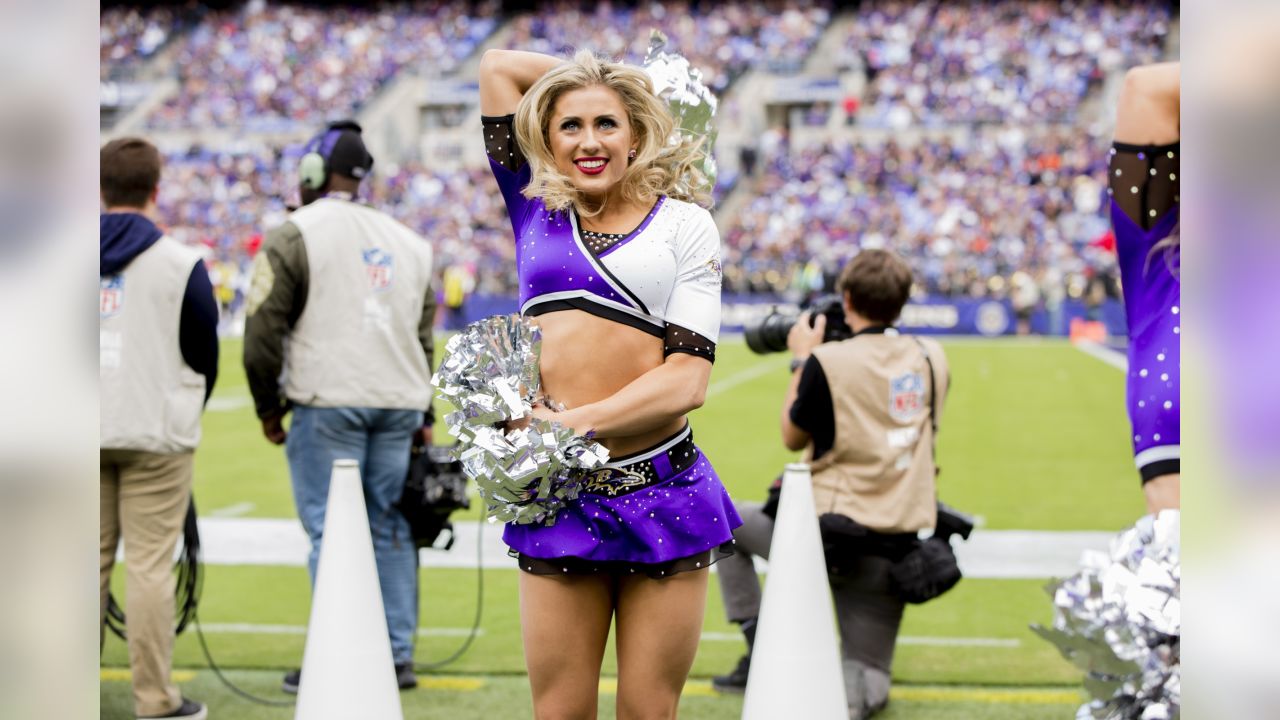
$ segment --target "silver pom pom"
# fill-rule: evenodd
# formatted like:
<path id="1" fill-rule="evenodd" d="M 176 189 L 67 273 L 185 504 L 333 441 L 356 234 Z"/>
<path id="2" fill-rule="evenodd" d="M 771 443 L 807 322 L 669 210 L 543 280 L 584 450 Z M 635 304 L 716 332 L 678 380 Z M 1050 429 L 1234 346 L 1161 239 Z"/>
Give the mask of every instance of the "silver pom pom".
<path id="1" fill-rule="evenodd" d="M 713 120 L 718 104 L 717 97 L 703 84 L 701 71 L 691 66 L 687 58 L 666 50 L 667 37 L 655 28 L 651 32 L 648 50 L 643 65 L 654 85 L 655 95 L 667 101 L 678 128 L 672 139 L 672 144 L 678 144 L 685 137 L 695 140 L 705 138 L 703 149 L 706 154 L 701 169 L 711 187 L 715 185 L 717 169 L 712 153 L 716 132 Z M 680 188 L 688 193 L 693 188 Z"/>
<path id="2" fill-rule="evenodd" d="M 1083 685 L 1094 699 L 1078 708 L 1077 720 L 1169 720 L 1180 716 L 1180 588 L 1179 511 L 1167 509 L 1157 517 L 1146 516 L 1112 540 L 1109 553 L 1085 552 L 1081 571 L 1068 579 L 1052 582 L 1046 587 L 1056 607 L 1052 629 L 1033 624 L 1032 629 L 1059 648 L 1065 658 L 1086 672 Z"/>
<path id="3" fill-rule="evenodd" d="M 431 380 L 443 396 L 458 409 L 444 417 L 449 433 L 459 439 L 459 455 L 465 474 L 476 483 L 490 521 L 553 524 L 557 512 L 578 495 L 581 481 L 588 472 L 608 462 L 608 450 L 556 422 L 532 417 L 527 427 L 506 431 L 497 426 L 527 417 L 539 396 L 540 378 L 538 367 L 540 332 L 520 315 L 490 317 L 472 324 L 448 341 L 440 366 Z"/>

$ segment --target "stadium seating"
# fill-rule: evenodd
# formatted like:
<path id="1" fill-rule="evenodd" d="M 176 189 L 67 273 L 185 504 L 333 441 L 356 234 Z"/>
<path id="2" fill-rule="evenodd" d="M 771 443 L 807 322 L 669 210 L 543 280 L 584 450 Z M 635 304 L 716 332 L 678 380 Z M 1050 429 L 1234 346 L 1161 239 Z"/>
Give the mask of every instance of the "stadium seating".
<path id="1" fill-rule="evenodd" d="M 831 138 L 790 142 L 780 128 L 754 133 L 760 155 L 756 174 L 732 188 L 739 163 L 725 163 L 717 196 L 735 208 L 723 217 L 727 292 L 803 294 L 830 282 L 829 272 L 859 247 L 890 246 L 909 256 L 923 282 L 919 291 L 937 296 L 1000 297 L 1030 276 L 1046 286 L 1046 296 L 1083 294 L 1089 283 L 1114 272 L 1114 259 L 1094 241 L 1105 233 L 1105 130 L 1085 131 L 1080 114 L 1121 69 L 1159 57 L 1171 25 L 1169 5 L 1151 1 L 1090 3 L 869 0 L 839 14 L 828 1 L 587 3 L 566 0 L 505 17 L 494 0 L 325 7 L 255 1 L 218 12 L 191 5 L 145 10 L 107 8 L 101 18 L 102 79 L 130 77 L 164 48 L 181 85 L 146 121 L 144 132 L 179 131 L 199 140 L 203 131 L 233 129 L 239 140 L 170 153 L 160 206 L 172 234 L 207 249 L 226 309 L 238 308 L 251 253 L 266 229 L 280 222 L 294 197 L 296 143 L 284 142 L 334 116 L 352 115 L 401 73 L 452 75 L 486 43 L 558 54 L 583 46 L 634 62 L 643 59 L 650 27 L 661 29 L 729 102 L 721 109 L 722 134 L 747 115 L 740 109 L 759 99 L 733 95 L 733 80 L 754 69 L 777 73 L 800 72 L 825 32 L 848 33 L 823 45 L 836 48 L 835 71 L 864 76 L 849 127 L 831 123 L 832 104 L 819 103 L 792 117 L 808 130 L 841 127 Z M 483 166 L 441 169 L 411 158 L 385 158 L 369 185 L 372 201 L 434 241 L 439 270 L 451 269 L 476 292 L 506 296 L 515 292 L 508 222 Z M 884 132 L 907 134 L 885 144 Z"/>
<path id="2" fill-rule="evenodd" d="M 586 47 L 629 62 L 641 62 L 646 53 L 650 27 L 666 33 L 670 48 L 683 53 L 703 74 L 704 82 L 716 92 L 721 92 L 739 75 L 755 65 L 779 72 L 797 72 L 831 17 L 829 3 L 787 2 L 759 3 L 734 2 L 693 4 L 673 1 L 639 3 L 635 8 L 609 3 L 562 1 L 517 18 L 507 47 L 556 54 Z"/>
<path id="3" fill-rule="evenodd" d="M 239 9 L 212 13 L 182 41 L 173 64 L 180 77 L 180 90 L 148 119 L 149 129 L 168 130 L 196 127 L 241 127 L 252 132 L 286 131 L 300 124 L 313 125 L 335 117 L 349 116 L 400 70 L 446 72 L 456 67 L 495 28 L 496 3 L 417 3 L 376 7 L 330 8 L 252 2 Z"/>
<path id="4" fill-rule="evenodd" d="M 861 247 L 889 247 L 909 258 L 923 284 L 920 290 L 938 296 L 1003 296 L 1013 274 L 1020 270 L 1039 275 L 1052 271 L 1079 294 L 1086 276 L 1110 266 L 1109 254 L 1093 251 L 1088 242 L 1106 233 L 1105 199 L 1106 142 L 1068 126 L 1025 137 L 1020 131 L 973 135 L 966 143 L 929 139 L 912 146 L 870 142 L 811 145 L 766 156 L 751 199 L 730 220 L 724 233 L 726 288 L 732 292 L 808 292 L 825 278 L 807 267 L 815 260 L 819 269 L 838 268 Z"/>
<path id="5" fill-rule="evenodd" d="M 845 44 L 845 66 L 862 65 L 869 81 L 867 95 L 861 104 L 859 123 L 898 128 L 918 124 L 1071 122 L 1088 91 L 1097 87 L 1108 73 L 1159 59 L 1171 22 L 1167 3 L 1069 3 L 1011 0 L 992 3 L 974 2 L 875 0 L 860 5 Z"/>

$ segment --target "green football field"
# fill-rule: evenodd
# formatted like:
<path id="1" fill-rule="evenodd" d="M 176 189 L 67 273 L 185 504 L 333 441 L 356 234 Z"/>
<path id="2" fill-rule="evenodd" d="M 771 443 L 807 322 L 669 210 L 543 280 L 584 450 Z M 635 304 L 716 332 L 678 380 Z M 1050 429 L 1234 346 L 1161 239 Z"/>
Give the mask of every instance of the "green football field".
<path id="1" fill-rule="evenodd" d="M 952 368 L 952 390 L 941 422 L 939 498 L 980 518 L 985 529 L 1118 531 L 1144 512 L 1126 439 L 1122 373 L 1059 340 L 957 340 L 944 343 Z M 937 601 L 908 608 L 894 665 L 895 687 L 886 720 L 913 718 L 1069 718 L 1080 701 L 1078 673 L 1028 630 L 1028 623 L 1049 621 L 1051 610 L 1043 579 L 1007 580 L 969 578 Z M 281 671 L 300 664 L 309 609 L 307 572 L 302 567 L 210 566 L 206 570 L 200 614 L 211 654 L 238 685 L 276 701 L 289 699 L 277 690 Z M 692 416 L 695 436 L 735 498 L 758 501 L 783 465 L 797 457 L 778 441 L 777 417 L 787 381 L 786 356 L 754 356 L 735 338 L 720 345 L 706 405 Z M 240 342 L 223 344 L 221 378 L 204 420 L 204 439 L 196 457 L 195 499 L 203 516 L 294 518 L 284 451 L 262 439 L 240 366 Z M 482 632 L 468 652 L 448 667 L 422 676 L 423 688 L 402 695 L 406 717 L 449 718 L 530 717 L 531 713 L 519 639 L 515 570 L 485 570 Z M 421 570 L 422 600 L 418 662 L 429 663 L 449 655 L 462 641 L 458 630 L 470 627 L 476 608 L 476 570 L 431 568 Z M 733 627 L 725 621 L 713 579 L 702 641 L 681 708 L 682 718 L 732 718 L 741 714 L 741 697 L 715 695 L 707 679 L 730 669 L 744 648 Z M 213 717 L 286 718 L 292 709 L 257 706 L 234 695 L 212 675 L 194 632 L 188 629 L 177 641 L 175 666 L 188 694 L 210 703 Z M 132 718 L 125 644 L 109 635 L 103 654 L 102 718 Z M 601 717 L 612 717 L 613 659 L 606 657 L 601 697 Z M 124 594 L 116 572 L 116 596 Z"/>

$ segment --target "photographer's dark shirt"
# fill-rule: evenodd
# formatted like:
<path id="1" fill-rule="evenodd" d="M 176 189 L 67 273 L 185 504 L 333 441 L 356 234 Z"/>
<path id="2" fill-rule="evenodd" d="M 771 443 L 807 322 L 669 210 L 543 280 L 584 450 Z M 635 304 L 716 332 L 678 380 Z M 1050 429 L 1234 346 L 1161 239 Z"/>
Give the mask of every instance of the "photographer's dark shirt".
<path id="1" fill-rule="evenodd" d="M 833 402 L 827 378 L 818 360 L 811 355 L 805 362 L 802 369 L 796 399 L 791 408 L 789 414 L 792 423 L 810 434 L 813 445 L 813 459 L 817 459 L 832 448 L 834 442 L 835 426 Z"/>
<path id="2" fill-rule="evenodd" d="M 810 434 L 813 445 L 813 460 L 818 459 L 833 447 L 836 427 L 834 405 L 829 383 L 819 361 L 811 355 L 803 365 L 796 398 L 789 412 L 792 423 Z M 883 334 L 888 327 L 876 326 L 859 331 L 855 336 L 867 334 Z"/>

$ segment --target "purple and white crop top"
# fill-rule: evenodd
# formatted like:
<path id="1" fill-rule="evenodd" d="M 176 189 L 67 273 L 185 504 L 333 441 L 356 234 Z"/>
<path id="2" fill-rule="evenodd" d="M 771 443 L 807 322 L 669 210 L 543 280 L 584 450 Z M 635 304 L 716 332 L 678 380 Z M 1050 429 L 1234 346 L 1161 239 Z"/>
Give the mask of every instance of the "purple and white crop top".
<path id="1" fill-rule="evenodd" d="M 661 196 L 637 228 L 624 235 L 583 232 L 575 211 L 549 211 L 540 198 L 525 198 L 521 193 L 532 175 L 512 131 L 513 115 L 483 118 L 485 140 L 491 167 L 506 202 L 515 235 L 521 313 L 532 316 L 573 308 L 636 328 L 664 340 L 664 354 L 689 353 L 713 361 L 720 324 L 721 260 L 719 233 L 708 211 L 694 204 Z"/>

